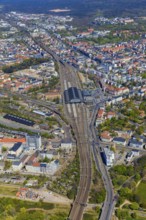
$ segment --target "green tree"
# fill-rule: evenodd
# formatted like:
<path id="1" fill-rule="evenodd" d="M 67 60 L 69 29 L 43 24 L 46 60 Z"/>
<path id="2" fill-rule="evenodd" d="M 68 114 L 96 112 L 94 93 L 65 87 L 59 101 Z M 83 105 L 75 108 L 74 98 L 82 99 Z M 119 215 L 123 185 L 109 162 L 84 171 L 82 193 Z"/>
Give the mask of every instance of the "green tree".
<path id="1" fill-rule="evenodd" d="M 118 209 L 116 211 L 116 216 L 121 220 L 123 220 L 129 217 L 129 212 L 124 210 Z"/>
<path id="2" fill-rule="evenodd" d="M 70 199 L 74 199 L 75 196 L 77 192 L 75 188 L 73 188 L 67 192 L 67 197 Z"/>
<path id="3" fill-rule="evenodd" d="M 123 188 L 122 187 L 119 191 L 119 194 L 121 197 L 128 198 L 130 197 L 132 192 L 131 189 L 130 189 L 127 187 Z"/>
<path id="4" fill-rule="evenodd" d="M 8 215 L 10 215 L 14 216 L 16 212 L 15 208 L 10 204 L 9 204 L 5 207 L 5 211 L 6 211 Z"/>
<path id="5" fill-rule="evenodd" d="M 129 205 L 130 209 L 134 210 L 138 210 L 139 208 L 139 204 L 135 202 L 133 202 L 133 203 Z"/>
<path id="6" fill-rule="evenodd" d="M 12 164 L 12 162 L 7 160 L 5 162 L 4 170 L 7 170 L 11 168 Z"/>
<path id="7" fill-rule="evenodd" d="M 131 215 L 131 217 L 135 220 L 137 219 L 137 215 L 134 211 Z"/>
<path id="8" fill-rule="evenodd" d="M 7 151 L 7 147 L 3 146 L 2 149 L 2 153 L 6 152 Z"/>
<path id="9" fill-rule="evenodd" d="M 141 178 L 140 174 L 138 173 L 136 174 L 135 174 L 134 178 L 137 183 Z"/>

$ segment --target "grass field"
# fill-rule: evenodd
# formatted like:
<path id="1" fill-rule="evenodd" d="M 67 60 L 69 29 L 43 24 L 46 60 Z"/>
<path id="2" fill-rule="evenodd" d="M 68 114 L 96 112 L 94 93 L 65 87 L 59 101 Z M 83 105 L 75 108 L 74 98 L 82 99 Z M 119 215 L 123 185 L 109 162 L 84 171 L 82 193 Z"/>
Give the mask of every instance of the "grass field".
<path id="1" fill-rule="evenodd" d="M 12 185 L 6 184 L 8 185 L 4 184 L 6 185 L 2 184 L 0 184 L 0 194 L 3 195 L 12 196 L 16 196 L 16 193 L 19 191 L 17 190 L 21 187 L 18 185 Z"/>
<path id="2" fill-rule="evenodd" d="M 9 207 L 9 210 L 13 210 L 13 212 L 10 211 L 9 214 L 11 220 L 16 220 L 19 215 L 21 214 L 21 219 L 22 220 L 26 220 L 30 219 L 35 220 L 63 220 L 67 219 L 69 213 L 70 207 L 69 205 L 59 204 L 48 203 L 42 202 L 41 201 L 37 202 L 26 201 L 16 199 L 8 198 L 3 197 L 3 198 L 0 199 L 0 220 L 6 220 L 5 209 L 6 211 Z M 26 212 L 26 214 L 24 215 L 22 214 L 21 213 L 21 209 L 24 208 Z M 40 218 L 41 217 L 36 218 L 35 216 L 41 215 L 39 214 L 41 214 L 44 216 Z M 15 212 L 15 216 L 14 214 Z"/>

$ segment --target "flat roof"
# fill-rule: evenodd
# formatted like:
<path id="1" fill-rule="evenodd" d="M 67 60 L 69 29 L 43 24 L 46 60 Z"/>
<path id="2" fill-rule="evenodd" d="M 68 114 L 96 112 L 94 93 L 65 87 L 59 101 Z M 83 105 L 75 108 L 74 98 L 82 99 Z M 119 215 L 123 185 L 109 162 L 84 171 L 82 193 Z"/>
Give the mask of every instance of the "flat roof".
<path id="1" fill-rule="evenodd" d="M 17 166 L 19 166 L 21 163 L 21 161 L 14 161 L 12 165 Z"/>
<path id="2" fill-rule="evenodd" d="M 139 141 L 132 139 L 130 141 L 130 145 L 132 143 L 133 144 L 142 145 L 143 143 Z"/>
<path id="3" fill-rule="evenodd" d="M 19 149 L 22 144 L 21 142 L 17 142 L 19 143 L 15 143 L 11 149 L 10 150 L 10 151 L 14 151 L 15 152 Z"/>
<path id="4" fill-rule="evenodd" d="M 112 140 L 114 141 L 125 142 L 125 139 L 121 137 L 116 137 Z"/>

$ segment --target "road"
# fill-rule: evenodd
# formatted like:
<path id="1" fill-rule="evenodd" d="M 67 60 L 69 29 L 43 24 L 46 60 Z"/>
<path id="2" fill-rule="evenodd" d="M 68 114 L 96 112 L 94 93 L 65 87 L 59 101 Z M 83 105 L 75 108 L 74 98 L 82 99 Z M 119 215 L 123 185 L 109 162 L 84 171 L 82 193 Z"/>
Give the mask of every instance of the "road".
<path id="1" fill-rule="evenodd" d="M 94 157 L 95 163 L 97 168 L 102 175 L 103 182 L 106 190 L 106 198 L 103 205 L 102 210 L 100 217 L 100 220 L 110 220 L 112 216 L 112 215 L 116 202 L 113 187 L 112 182 L 107 169 L 105 165 L 104 165 L 101 157 L 101 153 L 102 149 L 98 146 L 100 146 L 98 137 L 97 132 L 95 129 L 95 125 L 94 125 L 97 113 L 99 106 L 96 106 L 93 112 L 91 121 L 90 125 L 90 129 L 92 137 L 92 150 Z"/>

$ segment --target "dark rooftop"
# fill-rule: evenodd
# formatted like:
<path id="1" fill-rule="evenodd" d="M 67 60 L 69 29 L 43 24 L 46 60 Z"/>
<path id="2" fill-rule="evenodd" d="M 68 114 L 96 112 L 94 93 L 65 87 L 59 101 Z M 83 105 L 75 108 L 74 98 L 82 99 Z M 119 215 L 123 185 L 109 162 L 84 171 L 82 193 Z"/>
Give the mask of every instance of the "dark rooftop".
<path id="1" fill-rule="evenodd" d="M 116 137 L 112 140 L 114 141 L 123 142 L 125 142 L 125 139 L 121 137 Z"/>
<path id="2" fill-rule="evenodd" d="M 15 143 L 11 149 L 10 150 L 10 151 L 14 151 L 15 152 L 19 149 L 22 144 L 21 142 L 17 142 L 19 143 Z"/>
<path id="3" fill-rule="evenodd" d="M 69 89 L 64 91 L 65 104 L 66 103 L 79 103 L 83 102 L 83 98 L 81 90 L 75 87 L 70 87 Z"/>

